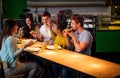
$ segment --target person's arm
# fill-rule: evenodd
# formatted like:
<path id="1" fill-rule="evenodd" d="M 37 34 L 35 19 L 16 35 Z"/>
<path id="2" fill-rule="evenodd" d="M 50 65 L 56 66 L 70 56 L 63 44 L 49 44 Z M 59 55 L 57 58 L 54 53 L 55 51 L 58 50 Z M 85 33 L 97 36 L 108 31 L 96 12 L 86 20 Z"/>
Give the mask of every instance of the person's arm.
<path id="1" fill-rule="evenodd" d="M 69 33 L 69 36 L 71 36 L 73 42 L 76 50 L 78 51 L 76 52 L 80 52 L 86 49 L 88 46 L 91 40 L 91 38 L 89 34 L 88 33 L 84 33 L 82 34 L 82 38 L 79 43 L 78 40 L 74 34 L 75 33 Z"/>
<path id="2" fill-rule="evenodd" d="M 40 35 L 36 35 L 36 39 L 37 39 L 42 42 L 43 41 L 43 37 L 40 33 Z"/>
<path id="3" fill-rule="evenodd" d="M 71 40 L 68 35 L 69 32 L 65 31 L 63 31 L 63 35 L 64 35 L 66 41 L 67 49 L 73 50 L 72 49 L 74 48 L 74 46 Z"/>
<path id="4" fill-rule="evenodd" d="M 39 41 L 43 41 L 43 37 L 41 33 L 41 29 L 40 28 L 38 29 L 37 30 L 35 33 L 30 33 L 33 37 Z"/>
<path id="5" fill-rule="evenodd" d="M 19 49 L 16 50 L 17 45 L 16 44 L 13 37 L 11 35 L 7 41 L 7 45 L 10 57 L 14 60 L 15 59 L 16 59 L 19 54 L 23 52 L 24 48 L 25 48 L 32 44 L 33 43 L 29 42 Z"/>
<path id="6" fill-rule="evenodd" d="M 56 34 L 52 29 L 53 28 L 50 28 L 50 32 L 53 40 L 55 40 Z"/>
<path id="7" fill-rule="evenodd" d="M 55 40 L 56 35 L 57 25 L 51 22 L 49 23 L 48 24 L 49 28 L 50 26 L 50 31 L 52 39 Z"/>
<path id="8" fill-rule="evenodd" d="M 24 47 L 23 47 L 16 51 L 15 46 L 16 46 L 14 42 L 14 39 L 11 35 L 7 41 L 7 45 L 10 57 L 12 60 L 16 59 L 17 56 L 23 51 Z"/>
<path id="9" fill-rule="evenodd" d="M 88 47 L 88 43 L 84 41 L 78 42 L 76 38 L 73 36 L 72 39 L 75 47 L 77 51 L 77 52 L 81 52 L 82 51 Z"/>
<path id="10" fill-rule="evenodd" d="M 67 48 L 66 41 L 64 37 L 62 40 L 62 48 Z"/>

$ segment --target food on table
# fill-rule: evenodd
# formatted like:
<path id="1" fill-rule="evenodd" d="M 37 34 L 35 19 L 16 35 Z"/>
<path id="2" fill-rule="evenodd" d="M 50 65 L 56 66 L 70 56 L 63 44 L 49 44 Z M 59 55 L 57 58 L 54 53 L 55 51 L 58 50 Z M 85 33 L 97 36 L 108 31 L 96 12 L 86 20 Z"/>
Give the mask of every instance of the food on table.
<path id="1" fill-rule="evenodd" d="M 74 29 L 70 28 L 66 28 L 67 29 L 63 29 L 65 30 L 63 31 L 70 32 Z"/>
<path id="2" fill-rule="evenodd" d="M 31 34 L 35 34 L 38 33 L 34 30 L 31 30 L 30 33 Z"/>

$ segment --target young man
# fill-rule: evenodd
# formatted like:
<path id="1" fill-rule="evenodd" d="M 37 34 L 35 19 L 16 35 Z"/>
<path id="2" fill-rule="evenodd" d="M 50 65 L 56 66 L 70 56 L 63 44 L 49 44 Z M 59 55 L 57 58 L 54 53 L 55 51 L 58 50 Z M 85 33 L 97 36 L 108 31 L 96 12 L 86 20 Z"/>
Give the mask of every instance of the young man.
<path id="1" fill-rule="evenodd" d="M 91 51 L 92 39 L 93 39 L 91 33 L 83 28 L 83 19 L 79 14 L 75 14 L 71 16 L 71 26 L 73 31 L 69 31 L 68 33 L 68 31 L 64 31 L 64 33 L 63 34 L 66 40 L 67 48 L 69 49 L 73 48 L 71 49 L 74 49 L 75 52 L 77 52 L 88 55 L 91 55 Z M 68 74 L 67 70 L 65 69 L 63 69 L 63 78 L 69 78 L 67 74 Z"/>
<path id="2" fill-rule="evenodd" d="M 71 49 L 69 48 L 75 48 L 74 51 L 84 54 L 91 55 L 91 51 L 92 39 L 93 39 L 91 33 L 83 28 L 83 18 L 78 14 L 76 14 L 72 16 L 71 19 L 71 26 L 73 31 L 69 31 L 68 33 L 68 31 L 64 31 L 64 37 L 66 38 L 67 48 Z"/>
<path id="3" fill-rule="evenodd" d="M 38 41 L 43 41 L 44 42 L 49 41 L 51 45 L 52 43 L 53 45 L 54 37 L 55 39 L 57 25 L 53 23 L 52 23 L 50 18 L 51 16 L 49 12 L 44 12 L 42 15 L 42 22 L 44 23 L 41 27 L 39 31 L 40 31 L 40 35 L 39 35 L 36 37 L 40 40 Z"/>

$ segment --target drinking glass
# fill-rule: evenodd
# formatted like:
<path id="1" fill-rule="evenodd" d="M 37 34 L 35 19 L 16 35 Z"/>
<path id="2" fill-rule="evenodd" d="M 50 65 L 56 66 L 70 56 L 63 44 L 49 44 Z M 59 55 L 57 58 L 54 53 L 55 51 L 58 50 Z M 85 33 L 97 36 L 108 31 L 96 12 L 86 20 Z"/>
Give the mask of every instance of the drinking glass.
<path id="1" fill-rule="evenodd" d="M 50 45 L 50 40 L 48 40 L 50 39 L 46 40 L 46 46 L 49 45 Z"/>
<path id="2" fill-rule="evenodd" d="M 23 37 L 23 32 L 22 28 L 20 28 L 18 34 L 19 41 L 21 44 Z"/>
<path id="3" fill-rule="evenodd" d="M 46 48 L 46 46 L 44 42 L 41 44 L 41 50 L 45 50 Z"/>
<path id="4" fill-rule="evenodd" d="M 58 50 L 58 44 L 54 44 L 54 51 L 57 52 Z"/>

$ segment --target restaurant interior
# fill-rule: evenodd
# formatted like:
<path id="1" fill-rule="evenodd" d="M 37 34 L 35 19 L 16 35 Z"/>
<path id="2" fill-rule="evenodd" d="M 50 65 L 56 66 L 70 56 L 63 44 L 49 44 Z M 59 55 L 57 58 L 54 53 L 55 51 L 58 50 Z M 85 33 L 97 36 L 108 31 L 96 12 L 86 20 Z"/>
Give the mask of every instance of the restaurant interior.
<path id="1" fill-rule="evenodd" d="M 79 14 L 84 17 L 83 27 L 91 33 L 93 37 L 93 40 L 91 50 L 91 57 L 87 57 L 87 56 L 82 55 L 79 57 L 84 57 L 80 59 L 85 60 L 85 58 L 90 59 L 93 61 L 89 61 L 84 64 L 90 64 L 85 66 L 79 65 L 78 67 L 74 68 L 74 65 L 67 66 L 67 64 L 61 64 L 67 61 L 69 61 L 67 54 L 64 54 L 63 59 L 64 57 L 65 61 L 59 58 L 54 58 L 54 55 L 49 53 L 49 50 L 48 52 L 45 50 L 46 53 L 48 53 L 48 56 L 44 54 L 44 53 L 40 55 L 40 60 L 43 59 L 48 62 L 57 64 L 63 67 L 65 67 L 69 69 L 78 73 L 81 72 L 83 75 L 83 77 L 80 77 L 78 74 L 72 77 L 78 78 L 92 78 L 96 77 L 105 78 L 110 78 L 116 76 L 114 75 L 118 75 L 115 77 L 118 78 L 120 77 L 120 67 L 120 1 L 118 0 L 0 0 L 0 35 L 1 37 L 1 32 L 3 27 L 4 21 L 9 18 L 10 19 L 14 19 L 16 20 L 19 27 L 19 28 L 23 26 L 25 19 L 26 16 L 29 15 L 33 17 L 34 23 L 36 25 L 39 27 L 41 27 L 42 23 L 42 18 L 41 16 L 44 11 L 46 11 L 50 12 L 52 21 L 56 23 L 56 18 L 59 18 L 58 21 L 63 20 L 65 20 L 67 23 L 67 28 L 70 28 L 71 26 L 71 22 L 70 18 L 72 14 Z M 95 69 L 93 68 L 89 69 L 85 68 L 90 65 L 93 62 L 97 63 L 98 62 L 103 65 L 108 65 L 108 68 L 107 67 L 102 69 L 102 67 L 100 71 L 108 72 L 111 71 L 117 72 L 117 74 L 113 75 L 109 73 L 105 73 L 106 74 L 101 73 L 99 74 L 95 74 L 95 72 L 97 69 L 91 71 L 91 69 Z M 37 59 L 36 62 L 39 62 L 38 57 L 39 59 L 39 54 L 35 53 L 32 54 L 27 52 L 29 50 L 25 49 L 23 56 L 21 55 L 21 61 L 25 61 L 29 59 L 25 57 L 24 56 L 26 53 L 29 58 L 32 57 L 32 59 Z M 50 71 L 48 71 L 46 77 L 44 76 L 46 78 L 52 78 L 51 75 Z M 62 15 L 66 17 L 66 19 L 61 19 L 60 16 L 56 16 L 62 12 L 61 17 Z M 72 62 L 75 63 L 76 63 L 80 61 L 81 62 L 79 63 L 84 62 L 79 59 L 77 62 Z M 92 57 L 97 58 L 98 58 L 95 62 L 93 58 L 90 58 Z M 61 55 L 64 50 L 66 53 L 67 51 L 63 49 L 62 48 Z M 109 68 L 109 65 L 112 66 L 112 65 L 114 66 L 110 68 Z M 56 60 L 54 61 L 53 59 L 57 59 L 57 62 Z M 36 43 L 40 45 L 42 44 L 38 43 Z M 105 63 L 103 62 L 102 61 L 102 60 L 106 62 Z M 72 55 L 72 52 L 69 53 Z M 117 67 L 115 68 L 114 68 L 115 65 Z M 2 76 L 0 76 L 0 78 L 2 78 Z M 43 77 L 39 77 L 37 78 L 41 78 Z M 113 70 L 111 69 L 111 68 L 113 68 Z M 108 70 L 108 69 L 110 69 L 112 70 Z M 95 67 L 97 66 L 96 64 Z M 63 77 L 58 77 L 61 78 Z"/>

